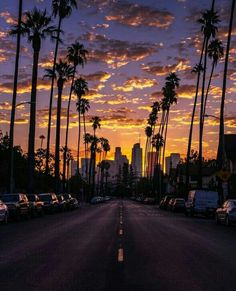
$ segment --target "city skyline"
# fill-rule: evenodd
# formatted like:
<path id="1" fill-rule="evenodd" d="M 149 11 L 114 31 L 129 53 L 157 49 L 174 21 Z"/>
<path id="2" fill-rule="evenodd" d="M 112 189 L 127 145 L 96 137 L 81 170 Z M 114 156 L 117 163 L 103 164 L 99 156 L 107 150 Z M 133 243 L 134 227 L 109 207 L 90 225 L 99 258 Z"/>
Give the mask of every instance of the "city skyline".
<path id="1" fill-rule="evenodd" d="M 63 39 L 64 43 L 60 47 L 59 56 L 64 57 L 66 48 L 76 39 L 83 43 L 90 53 L 83 69 L 79 67 L 79 73 L 83 75 L 88 82 L 90 91 L 87 97 L 91 104 L 91 109 L 87 118 L 89 128 L 89 121 L 92 116 L 97 115 L 102 119 L 101 129 L 97 135 L 109 138 L 112 150 L 117 146 L 121 146 L 125 154 L 131 159 L 131 146 L 140 139 L 144 149 L 145 137 L 144 131 L 152 102 L 162 98 L 161 89 L 164 85 L 164 78 L 172 71 L 176 71 L 180 79 L 180 86 L 178 90 L 178 104 L 171 109 L 171 115 L 168 133 L 166 156 L 180 148 L 182 156 L 186 155 L 187 141 L 190 119 L 195 87 L 195 79 L 191 72 L 192 67 L 196 64 L 199 56 L 199 48 L 202 38 L 200 31 L 200 26 L 196 21 L 200 16 L 201 12 L 210 7 L 211 1 L 199 1 L 195 4 L 191 1 L 161 1 L 157 4 L 154 0 L 133 2 L 121 1 L 87 1 L 85 5 L 79 0 L 79 9 L 73 12 L 71 18 L 64 20 L 63 25 L 64 34 Z M 4 132 L 9 131 L 9 123 L 12 92 L 12 80 L 16 38 L 10 37 L 7 33 L 16 20 L 17 10 L 17 0 L 1 1 L 0 24 L 1 51 L 0 66 L 0 101 L 0 129 Z M 52 67 L 52 60 L 54 45 L 47 40 L 43 43 L 40 55 L 37 107 L 36 148 L 40 145 L 40 134 L 46 135 L 48 105 L 50 82 L 42 78 L 44 73 L 44 69 Z M 22 38 L 17 104 L 30 100 L 32 51 L 26 40 Z M 232 48 L 230 54 L 228 88 L 226 102 L 226 133 L 235 133 L 235 101 L 233 97 L 235 90 L 236 59 L 234 46 L 236 32 L 234 23 L 232 39 Z M 15 144 L 20 144 L 26 152 L 27 145 L 29 114 L 29 105 L 25 104 L 17 107 L 15 138 Z M 218 138 L 218 121 L 214 118 L 207 118 L 205 127 L 203 144 L 205 157 L 215 158 Z M 209 104 L 207 113 L 218 117 L 222 83 L 223 61 L 220 61 L 216 69 L 215 79 L 210 93 Z M 219 25 L 218 35 L 225 46 L 229 12 L 229 6 L 226 1 L 216 1 L 215 5 L 222 21 Z M 70 136 L 69 148 L 76 152 L 77 117 L 74 97 L 71 113 Z M 23 11 L 30 10 L 36 5 L 41 9 L 47 8 L 50 13 L 50 1 L 23 1 Z M 69 87 L 69 83 L 64 90 L 62 112 L 62 133 L 61 140 L 64 140 L 65 130 L 65 112 Z M 54 98 L 53 113 L 52 148 L 55 142 L 55 134 L 56 98 Z M 128 12 L 122 19 L 118 17 L 119 12 L 126 7 Z M 195 129 L 193 146 L 197 149 L 197 143 L 198 133 Z M 150 23 L 145 20 L 145 12 L 150 16 Z M 111 157 L 113 150 L 107 156 Z"/>

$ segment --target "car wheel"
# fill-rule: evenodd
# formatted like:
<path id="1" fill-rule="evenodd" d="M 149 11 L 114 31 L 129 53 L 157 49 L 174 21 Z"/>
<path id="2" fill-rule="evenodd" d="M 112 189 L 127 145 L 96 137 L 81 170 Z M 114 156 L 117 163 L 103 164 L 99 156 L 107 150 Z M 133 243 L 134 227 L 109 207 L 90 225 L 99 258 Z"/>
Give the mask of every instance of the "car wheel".
<path id="1" fill-rule="evenodd" d="M 228 215 L 225 217 L 225 225 L 228 226 L 230 225 L 230 221 Z"/>

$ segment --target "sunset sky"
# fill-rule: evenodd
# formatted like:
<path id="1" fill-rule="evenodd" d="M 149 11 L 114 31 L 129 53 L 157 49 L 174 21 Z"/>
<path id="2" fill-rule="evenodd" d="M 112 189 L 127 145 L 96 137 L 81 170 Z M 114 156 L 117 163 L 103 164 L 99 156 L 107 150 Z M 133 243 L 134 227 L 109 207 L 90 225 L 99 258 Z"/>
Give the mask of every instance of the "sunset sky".
<path id="1" fill-rule="evenodd" d="M 139 135 L 143 149 L 145 144 L 145 136 L 144 132 L 150 107 L 154 101 L 160 100 L 162 96 L 161 91 L 168 73 L 175 71 L 180 79 L 180 87 L 178 91 L 178 104 L 171 108 L 170 121 L 168 132 L 167 153 L 178 152 L 183 156 L 186 154 L 187 140 L 195 88 L 196 76 L 190 72 L 198 61 L 202 38 L 199 25 L 196 21 L 201 15 L 200 13 L 211 6 L 211 1 L 203 0 L 131 0 L 127 1 L 109 0 L 86 0 L 78 2 L 78 10 L 74 11 L 71 17 L 64 20 L 62 26 L 64 33 L 62 37 L 64 43 L 60 45 L 59 57 L 64 58 L 67 47 L 76 40 L 80 41 L 89 52 L 87 64 L 83 68 L 79 68 L 78 73 L 88 81 L 89 91 L 87 97 L 90 101 L 91 107 L 87 117 L 88 122 L 92 116 L 97 115 L 102 119 L 102 126 L 97 135 L 109 138 L 111 146 L 110 156 L 114 155 L 114 146 L 121 146 L 123 152 L 130 157 L 132 145 L 139 141 Z M 0 0 L 0 129 L 3 133 L 9 130 L 9 126 L 13 81 L 16 39 L 8 35 L 9 28 L 16 22 L 18 6 L 18 0 Z M 50 82 L 43 79 L 44 69 L 52 67 L 54 44 L 47 39 L 43 42 L 40 57 L 37 102 L 37 116 L 36 147 L 40 146 L 39 136 L 46 133 L 47 126 Z M 236 133 L 236 22 L 235 20 L 231 45 L 226 106 L 226 133 Z M 22 38 L 17 104 L 30 99 L 32 58 L 32 47 Z M 207 114 L 219 116 L 223 69 L 223 59 L 217 67 L 210 93 L 207 110 Z M 17 106 L 15 137 L 15 144 L 20 144 L 26 151 L 28 137 L 29 105 Z M 206 121 L 204 140 L 204 157 L 215 157 L 218 135 L 218 121 L 209 117 Z M 221 22 L 219 26 L 218 37 L 225 46 L 229 19 L 231 0 L 216 0 L 215 6 L 220 16 Z M 75 108 L 76 99 L 75 96 L 71 108 L 70 140 L 69 147 L 75 150 L 77 146 L 78 119 Z M 35 6 L 41 9 L 46 8 L 51 15 L 51 0 L 23 0 L 23 11 L 30 10 Z M 69 82 L 64 90 L 62 108 L 62 129 L 61 144 L 64 145 L 65 117 L 68 96 Z M 57 90 L 55 88 L 54 108 L 52 136 L 52 149 L 55 143 L 56 100 Z M 198 131 L 195 127 L 194 136 L 194 146 L 197 150 L 197 137 Z M 208 71 L 212 68 L 209 60 Z M 92 129 L 89 122 L 88 129 Z"/>

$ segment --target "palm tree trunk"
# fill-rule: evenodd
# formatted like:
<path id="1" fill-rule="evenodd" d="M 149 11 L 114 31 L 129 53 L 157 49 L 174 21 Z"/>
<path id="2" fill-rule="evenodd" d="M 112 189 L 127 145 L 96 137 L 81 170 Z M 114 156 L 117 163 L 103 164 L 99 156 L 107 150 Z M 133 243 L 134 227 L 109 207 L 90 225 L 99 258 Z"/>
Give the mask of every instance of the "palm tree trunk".
<path id="1" fill-rule="evenodd" d="M 225 167 L 226 161 L 225 144 L 224 135 L 224 110 L 225 100 L 226 90 L 227 76 L 228 66 L 229 54 L 231 39 L 233 21 L 235 6 L 235 0 L 232 0 L 231 12 L 229 26 L 227 43 L 225 59 L 224 73 L 223 78 L 222 97 L 221 97 L 220 118 L 219 139 L 218 149 L 217 154 L 217 160 L 219 169 L 221 169 Z M 223 193 L 222 184 L 220 180 L 219 182 L 219 192 L 221 196 L 221 200 L 223 200 Z"/>
<path id="2" fill-rule="evenodd" d="M 78 113 L 78 138 L 77 153 L 77 172 L 79 176 L 79 169 L 80 161 L 79 163 L 80 155 L 80 147 L 81 131 L 81 120 L 80 105 L 80 96 L 78 100 L 79 107 L 78 110 L 79 108 Z"/>
<path id="3" fill-rule="evenodd" d="M 88 166 L 87 155 L 87 151 L 88 149 L 86 140 L 84 140 L 85 152 L 85 175 L 87 180 L 88 178 Z M 83 115 L 83 119 L 84 133 L 84 138 L 86 135 L 86 127 L 85 112 Z"/>
<path id="4" fill-rule="evenodd" d="M 210 87 L 211 83 L 214 70 L 215 67 L 214 62 L 213 62 L 211 71 L 208 84 L 206 92 L 206 94 L 204 102 L 203 113 L 203 127 L 204 125 L 205 117 L 206 109 L 207 101 L 210 89 Z"/>
<path id="5" fill-rule="evenodd" d="M 186 161 L 186 182 L 185 180 L 186 185 L 186 189 L 188 192 L 189 186 L 189 166 L 191 149 L 192 141 L 192 137 L 193 129 L 195 114 L 197 103 L 198 95 L 200 80 L 201 71 L 199 70 L 197 74 L 197 81 L 195 95 L 193 109 L 191 119 L 190 129 L 189 132 L 188 145 Z M 201 54 L 199 62 L 199 66 L 201 65 L 202 61 L 205 44 L 206 39 L 204 38 L 202 47 Z"/>
<path id="6" fill-rule="evenodd" d="M 54 88 L 54 84 L 55 76 L 54 78 L 56 62 L 57 58 L 59 43 L 60 34 L 61 28 L 62 19 L 60 16 L 59 19 L 57 31 L 57 36 L 55 50 L 54 54 L 53 67 L 53 73 L 51 81 L 51 87 L 50 96 L 49 107 L 48 122 L 47 137 L 47 141 L 46 160 L 46 175 L 49 174 L 49 162 L 50 146 L 51 128 L 52 109 L 53 93 Z"/>
<path id="7" fill-rule="evenodd" d="M 55 191 L 57 195 L 58 194 L 60 189 L 60 135 L 61 117 L 61 100 L 62 96 L 63 84 L 58 84 L 58 93 L 57 112 L 56 131 L 55 156 L 55 177 L 56 187 Z"/>
<path id="8" fill-rule="evenodd" d="M 205 93 L 205 84 L 206 78 L 207 60 L 207 51 L 209 38 L 206 38 L 205 46 L 204 61 L 203 73 L 202 84 L 201 103 L 200 109 L 200 113 L 199 122 L 200 122 L 199 127 L 199 165 L 198 182 L 198 186 L 201 190 L 202 186 L 202 177 L 203 173 L 202 167 L 203 149 L 203 112 Z"/>
<path id="9" fill-rule="evenodd" d="M 19 65 L 20 47 L 20 42 L 21 38 L 20 31 L 18 31 L 17 36 L 16 52 L 15 65 L 14 75 L 13 94 L 12 98 L 11 119 L 10 123 L 9 144 L 9 180 L 8 189 L 11 194 L 14 190 L 14 169 L 13 171 L 14 163 L 14 126 L 15 118 L 16 102 L 17 92 L 18 72 Z M 21 23 L 22 9 L 22 4 L 23 0 L 19 0 L 18 21 L 18 26 L 19 28 Z"/>
<path id="10" fill-rule="evenodd" d="M 37 85 L 38 69 L 39 51 L 34 50 L 33 59 L 32 81 L 31 97 L 30 108 L 30 123 L 29 130 L 28 151 L 28 168 L 29 172 L 28 181 L 28 193 L 33 193 L 34 179 L 34 170 L 35 164 L 34 159 L 35 139 L 35 133 L 36 113 L 36 103 Z"/>
<path id="11" fill-rule="evenodd" d="M 68 135 L 69 129 L 70 107 L 71 100 L 73 87 L 74 80 L 75 76 L 76 68 L 74 68 L 74 72 L 72 78 L 71 86 L 69 96 L 67 110 L 67 121 L 66 125 L 65 142 L 63 158 L 63 188 L 65 188 L 66 172 L 66 158 L 68 147 Z"/>

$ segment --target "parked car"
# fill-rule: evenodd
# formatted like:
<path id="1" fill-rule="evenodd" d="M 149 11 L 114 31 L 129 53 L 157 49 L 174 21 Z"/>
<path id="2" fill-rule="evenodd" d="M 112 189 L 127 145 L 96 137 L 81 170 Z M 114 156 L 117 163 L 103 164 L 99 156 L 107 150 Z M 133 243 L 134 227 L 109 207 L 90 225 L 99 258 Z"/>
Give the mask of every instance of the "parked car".
<path id="1" fill-rule="evenodd" d="M 216 223 L 221 223 L 222 221 L 225 225 L 229 225 L 236 222 L 236 199 L 228 199 L 230 200 L 226 200 L 222 206 L 216 210 L 215 219 L 216 219 Z"/>
<path id="2" fill-rule="evenodd" d="M 67 210 L 69 209 L 69 205 L 62 194 L 58 195 L 57 196 L 57 197 L 59 205 L 58 204 L 59 208 L 58 206 L 59 211 L 63 211 L 62 212 Z"/>
<path id="3" fill-rule="evenodd" d="M 219 205 L 219 199 L 218 192 L 213 191 L 201 190 L 191 190 L 188 195 L 188 198 L 185 204 L 185 213 L 188 217 L 188 215 L 192 216 L 195 214 L 202 214 L 207 216 L 216 214 L 215 213 L 215 212 Z"/>
<path id="4" fill-rule="evenodd" d="M 166 209 L 168 210 L 172 210 L 172 207 L 175 200 L 175 198 L 171 198 L 168 203 Z"/>
<path id="5" fill-rule="evenodd" d="M 79 203 L 77 199 L 71 196 L 73 195 L 69 194 L 63 194 L 64 198 L 67 202 L 69 206 L 69 209 L 75 209 L 79 207 Z"/>
<path id="6" fill-rule="evenodd" d="M 12 194 L 4 194 L 1 198 L 2 201 L 7 205 L 9 213 L 9 217 L 13 219 L 18 220 L 23 217 L 29 217 L 30 215 L 30 208 L 28 199 L 26 195 L 21 193 L 16 193 Z"/>
<path id="7" fill-rule="evenodd" d="M 100 196 L 97 196 L 93 197 L 90 201 L 91 204 L 96 204 L 104 202 L 102 197 Z"/>
<path id="8" fill-rule="evenodd" d="M 141 202 L 141 204 L 144 200 L 144 197 L 142 196 L 137 196 L 136 199 L 137 202 Z"/>
<path id="9" fill-rule="evenodd" d="M 59 211 L 59 202 L 57 197 L 55 193 L 41 193 L 37 195 L 39 196 L 39 197 L 44 203 L 44 211 L 48 213 L 53 213 Z"/>
<path id="10" fill-rule="evenodd" d="M 175 196 L 173 195 L 166 195 L 163 199 L 160 206 L 161 209 L 165 209 L 165 211 L 168 207 L 168 206 L 170 199 L 175 198 Z"/>
<path id="11" fill-rule="evenodd" d="M 156 199 L 153 197 L 146 197 L 143 201 L 144 204 L 152 205 L 156 203 Z"/>
<path id="12" fill-rule="evenodd" d="M 27 194 L 27 197 L 29 201 L 30 208 L 30 212 L 32 217 L 41 216 L 44 214 L 44 203 L 39 197 L 37 194 Z"/>
<path id="13" fill-rule="evenodd" d="M 8 220 L 9 213 L 8 212 L 8 208 L 6 204 L 2 201 L 0 199 L 0 222 L 4 222 L 2 223 L 7 224 Z"/>
<path id="14" fill-rule="evenodd" d="M 184 212 L 185 208 L 185 200 L 182 198 L 175 198 L 173 203 L 172 205 L 172 209 L 170 209 L 174 212 L 178 211 L 183 212 Z"/>

